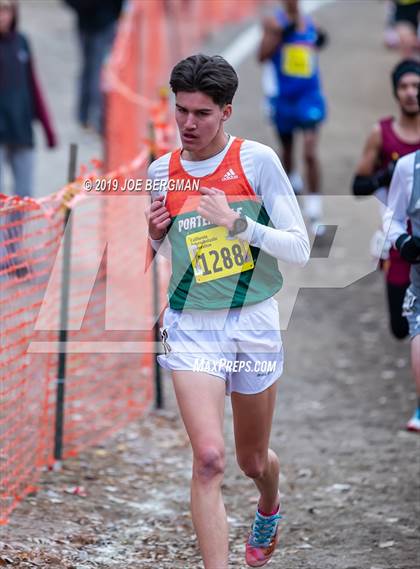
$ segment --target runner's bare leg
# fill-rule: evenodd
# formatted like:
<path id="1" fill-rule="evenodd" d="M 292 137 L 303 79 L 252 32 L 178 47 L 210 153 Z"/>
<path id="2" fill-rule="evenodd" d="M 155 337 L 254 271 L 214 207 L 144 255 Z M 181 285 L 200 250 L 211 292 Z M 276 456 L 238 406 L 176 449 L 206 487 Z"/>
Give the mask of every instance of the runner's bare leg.
<path id="1" fill-rule="evenodd" d="M 259 506 L 263 512 L 270 513 L 278 506 L 279 502 L 278 488 L 280 467 L 278 457 L 269 447 L 269 441 L 276 398 L 277 382 L 263 392 L 253 395 L 246 395 L 233 392 L 231 396 L 234 422 L 234 428 L 237 459 L 239 466 L 248 477 L 252 478 L 260 492 Z"/>
<path id="2" fill-rule="evenodd" d="M 175 371 L 173 374 L 175 391 L 182 418 L 191 442 L 193 453 L 193 470 L 191 488 L 191 508 L 194 527 L 197 535 L 205 569 L 228 569 L 228 525 L 221 490 L 224 471 L 225 457 L 223 434 L 223 427 L 225 396 L 225 384 L 222 379 L 208 374 L 188 371 Z"/>
<path id="3" fill-rule="evenodd" d="M 317 130 L 307 130 L 303 132 L 303 150 L 305 169 L 308 192 L 314 194 L 320 193 L 321 179 L 321 171 L 317 148 L 319 136 Z"/>

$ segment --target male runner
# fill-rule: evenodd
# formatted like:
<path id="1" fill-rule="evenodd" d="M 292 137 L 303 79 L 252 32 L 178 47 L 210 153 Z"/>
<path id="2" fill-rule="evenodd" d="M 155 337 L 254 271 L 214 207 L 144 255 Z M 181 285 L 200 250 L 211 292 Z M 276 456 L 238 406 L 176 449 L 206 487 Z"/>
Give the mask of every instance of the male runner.
<path id="1" fill-rule="evenodd" d="M 353 183 L 353 193 L 357 196 L 371 195 L 375 193 L 382 203 L 386 204 L 388 189 L 396 162 L 399 158 L 420 148 L 420 114 L 417 99 L 417 89 L 420 82 L 420 63 L 414 60 L 403 60 L 393 70 L 391 76 L 394 94 L 399 106 L 399 112 L 396 118 L 390 117 L 382 119 L 374 126 L 365 144 L 361 160 L 358 165 Z M 409 283 L 409 265 L 393 246 L 389 252 L 389 259 L 384 265 L 386 277 L 386 284 L 390 326 L 393 335 L 400 340 L 408 335 L 408 324 L 406 319 L 402 314 L 402 305 L 405 293 Z"/>
<path id="2" fill-rule="evenodd" d="M 224 393 L 231 394 L 237 461 L 244 474 L 254 481 L 260 494 L 258 508 L 246 546 L 246 563 L 252 567 L 260 567 L 266 564 L 273 554 L 278 539 L 279 507 L 279 460 L 269 444 L 276 394 L 276 382 L 283 368 L 283 352 L 279 328 L 277 304 L 273 296 L 283 285 L 276 259 L 302 265 L 309 259 L 309 242 L 296 199 L 275 151 L 257 142 L 239 139 L 226 133 L 223 126 L 232 114 L 232 102 L 238 83 L 236 71 L 220 56 L 194 55 L 179 62 L 171 72 L 170 84 L 176 96 L 176 119 L 182 145 L 180 149 L 157 160 L 149 167 L 149 176 L 156 184 L 167 183 L 148 210 L 150 238 L 156 250 L 167 236 L 171 248 L 172 274 L 168 292 L 169 306 L 165 313 L 162 333 L 165 355 L 159 356 L 159 364 L 172 370 L 175 391 L 180 411 L 194 451 L 191 490 L 192 517 L 205 569 L 228 569 L 228 534 L 227 519 L 221 491 L 225 460 L 223 433 Z"/>
<path id="3" fill-rule="evenodd" d="M 324 227 L 319 224 L 322 212 L 320 190 L 321 192 L 321 170 L 318 154 L 318 129 L 326 115 L 326 106 L 321 87 L 317 51 L 326 43 L 326 35 L 316 28 L 311 18 L 301 13 L 298 0 L 283 0 L 283 8 L 279 8 L 274 15 L 267 18 L 264 23 L 263 34 L 258 56 L 260 62 L 266 62 L 263 78 L 263 83 L 271 119 L 275 127 L 282 150 L 282 159 L 286 172 L 290 177 L 293 186 L 295 186 L 295 179 L 293 155 L 295 132 L 301 128 L 303 135 L 303 154 L 308 194 L 305 198 L 305 212 L 310 222 L 313 233 L 323 233 Z"/>
<path id="4" fill-rule="evenodd" d="M 408 320 L 411 340 L 411 360 L 417 395 L 417 408 L 405 427 L 409 430 L 420 433 L 420 149 L 400 159 L 397 164 L 391 183 L 388 204 L 389 208 L 384 217 L 384 225 L 387 229 L 391 216 L 392 219 L 388 235 L 402 256 L 411 266 L 410 273 L 411 283 L 406 293 L 403 309 Z M 420 106 L 420 87 L 418 93 L 418 101 Z"/>

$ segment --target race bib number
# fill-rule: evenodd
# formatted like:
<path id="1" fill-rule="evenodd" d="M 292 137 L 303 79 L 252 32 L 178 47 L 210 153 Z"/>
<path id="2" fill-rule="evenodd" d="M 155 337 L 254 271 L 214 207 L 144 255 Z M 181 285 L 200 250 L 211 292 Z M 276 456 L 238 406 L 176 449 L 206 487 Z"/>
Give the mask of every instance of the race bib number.
<path id="1" fill-rule="evenodd" d="M 302 45 L 287 45 L 283 47 L 282 68 L 282 72 L 287 76 L 303 78 L 310 78 L 313 74 L 313 57 L 312 50 L 310 47 Z"/>
<path id="2" fill-rule="evenodd" d="M 228 231 L 225 227 L 220 226 L 211 228 L 186 236 L 186 241 L 195 277 L 197 283 L 201 283 L 215 280 L 250 270 L 254 268 L 254 263 L 248 242 L 243 241 L 239 239 L 228 239 Z"/>

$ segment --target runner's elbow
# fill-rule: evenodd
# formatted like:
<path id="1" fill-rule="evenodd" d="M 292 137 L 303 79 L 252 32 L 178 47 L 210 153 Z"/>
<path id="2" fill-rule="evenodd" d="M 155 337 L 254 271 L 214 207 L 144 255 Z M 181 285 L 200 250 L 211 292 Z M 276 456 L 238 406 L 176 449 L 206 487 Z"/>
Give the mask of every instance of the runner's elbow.
<path id="1" fill-rule="evenodd" d="M 310 256 L 310 245 L 308 240 L 306 240 L 301 242 L 299 247 L 296 249 L 294 259 L 292 263 L 300 267 L 304 267 L 309 260 Z"/>
<path id="2" fill-rule="evenodd" d="M 305 249 L 305 251 L 298 263 L 297 263 L 299 267 L 304 267 L 308 262 L 310 258 L 310 252 L 309 247 L 307 251 Z"/>

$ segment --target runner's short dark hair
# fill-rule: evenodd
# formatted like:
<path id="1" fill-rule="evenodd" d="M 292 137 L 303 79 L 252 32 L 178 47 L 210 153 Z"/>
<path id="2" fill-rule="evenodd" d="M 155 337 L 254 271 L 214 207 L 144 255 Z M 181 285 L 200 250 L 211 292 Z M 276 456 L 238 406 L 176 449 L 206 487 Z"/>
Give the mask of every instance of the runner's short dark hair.
<path id="1" fill-rule="evenodd" d="M 420 75 L 420 63 L 416 60 L 410 59 L 406 59 L 399 62 L 393 69 L 391 73 L 391 79 L 393 87 L 394 93 L 395 95 L 398 88 L 399 81 L 401 80 L 402 76 L 408 73 L 412 73 Z"/>
<path id="2" fill-rule="evenodd" d="M 176 94 L 179 92 L 201 92 L 210 97 L 213 101 L 221 107 L 226 104 L 231 104 L 238 86 L 238 78 L 235 70 L 224 58 L 218 55 L 212 56 L 197 54 L 182 60 L 173 68 L 170 78 L 170 84 L 172 91 Z"/>

